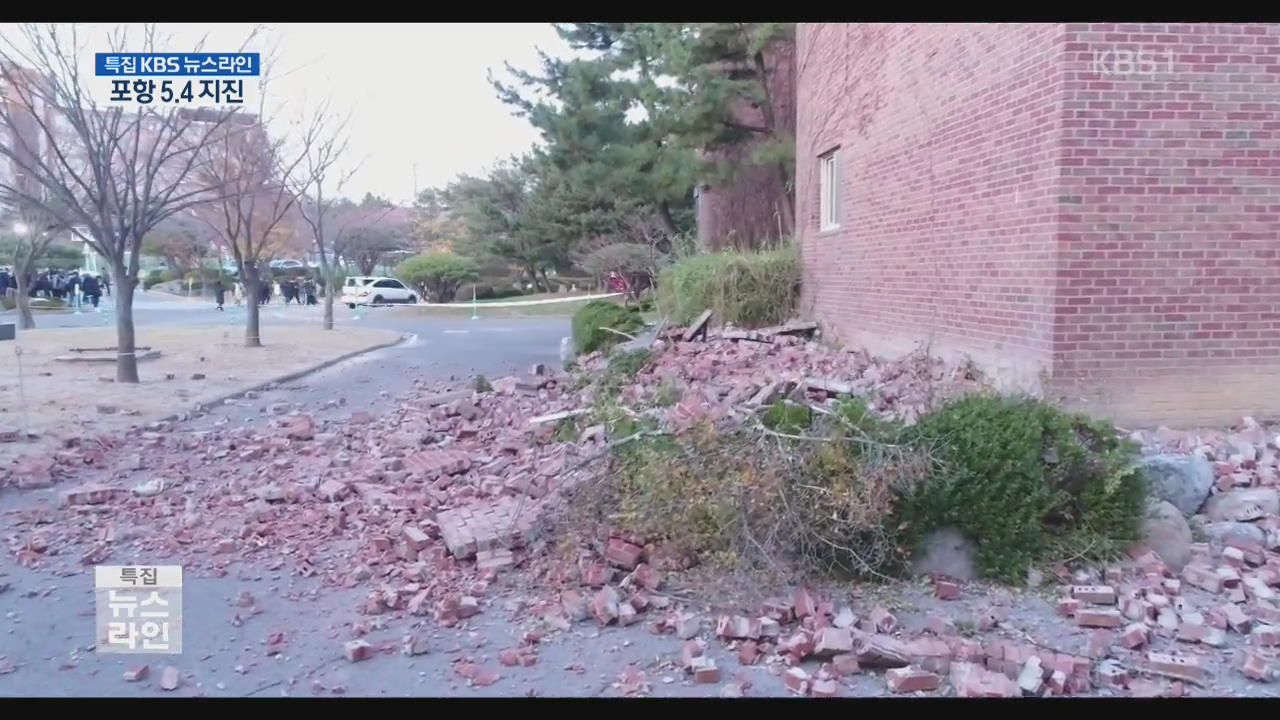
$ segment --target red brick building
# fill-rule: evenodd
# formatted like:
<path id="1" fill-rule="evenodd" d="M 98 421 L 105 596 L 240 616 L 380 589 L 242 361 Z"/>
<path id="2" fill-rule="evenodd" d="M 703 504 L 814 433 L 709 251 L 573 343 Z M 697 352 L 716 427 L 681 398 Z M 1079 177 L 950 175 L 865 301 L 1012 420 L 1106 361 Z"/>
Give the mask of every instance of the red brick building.
<path id="1" fill-rule="evenodd" d="M 936 355 L 970 357 L 1005 388 L 1030 391 L 1127 424 L 1222 423 L 1247 415 L 1280 417 L 1280 24 L 1085 24 L 801 24 L 797 39 L 797 226 L 804 272 L 804 308 L 838 338 L 889 355 L 926 344 Z"/>

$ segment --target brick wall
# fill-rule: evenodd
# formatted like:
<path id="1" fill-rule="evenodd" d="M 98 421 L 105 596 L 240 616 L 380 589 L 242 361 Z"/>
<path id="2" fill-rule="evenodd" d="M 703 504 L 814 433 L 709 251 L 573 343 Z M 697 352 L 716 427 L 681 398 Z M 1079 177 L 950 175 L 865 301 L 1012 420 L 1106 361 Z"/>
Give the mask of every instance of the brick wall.
<path id="1" fill-rule="evenodd" d="M 1058 100 L 1063 77 L 1054 59 L 1064 31 L 1054 25 L 856 24 L 802 24 L 798 31 L 797 212 L 804 272 L 804 306 L 841 338 L 885 354 L 901 353 L 922 342 L 942 356 L 970 354 L 1012 386 L 1035 390 L 1051 356 L 1054 292 L 1054 230 Z M 837 231 L 819 232 L 816 156 L 838 146 L 843 224 Z"/>
<path id="2" fill-rule="evenodd" d="M 1113 24 L 1068 24 L 1063 61 L 1061 187 L 1054 360 L 1056 390 L 1073 404 L 1140 422 L 1230 421 L 1244 414 L 1280 414 L 1280 85 L 1280 24 Z M 1117 51 L 1146 52 L 1155 73 L 1097 72 L 1129 69 L 1117 60 Z"/>
<path id="3" fill-rule="evenodd" d="M 1135 424 L 1225 422 L 1244 414 L 1274 415 L 1280 404 L 1280 220 L 1279 91 L 1280 25 L 1185 24 L 801 25 L 798 31 L 797 211 L 805 279 L 804 306 L 839 337 L 890 355 L 924 342 L 941 355 L 969 355 L 1006 387 L 1036 390 L 1073 406 Z M 839 146 L 843 225 L 834 232 L 819 232 L 816 157 Z M 1132 68 L 1115 51 L 1149 53 Z"/>

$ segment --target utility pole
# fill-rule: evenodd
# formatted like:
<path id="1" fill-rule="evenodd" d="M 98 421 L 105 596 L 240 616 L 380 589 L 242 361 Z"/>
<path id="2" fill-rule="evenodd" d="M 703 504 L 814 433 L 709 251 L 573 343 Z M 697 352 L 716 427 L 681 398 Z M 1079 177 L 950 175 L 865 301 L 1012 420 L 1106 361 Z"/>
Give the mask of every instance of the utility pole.
<path id="1" fill-rule="evenodd" d="M 417 171 L 418 163 L 414 162 L 412 166 L 413 172 L 413 194 L 412 203 L 416 203 L 418 198 L 418 191 L 419 193 Z"/>

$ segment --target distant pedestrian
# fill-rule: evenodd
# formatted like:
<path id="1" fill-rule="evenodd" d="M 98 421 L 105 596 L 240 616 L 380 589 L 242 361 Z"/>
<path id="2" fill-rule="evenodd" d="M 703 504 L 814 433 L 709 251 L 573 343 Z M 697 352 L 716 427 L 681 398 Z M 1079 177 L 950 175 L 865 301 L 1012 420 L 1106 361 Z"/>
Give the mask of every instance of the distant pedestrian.
<path id="1" fill-rule="evenodd" d="M 91 303 L 95 309 L 98 308 L 101 291 L 100 277 L 90 276 L 86 276 L 81 283 L 82 292 L 86 300 Z"/>
<path id="2" fill-rule="evenodd" d="M 233 293 L 234 303 L 238 306 L 242 306 L 244 299 L 244 286 L 242 282 L 238 281 L 233 283 Z"/>
<path id="3" fill-rule="evenodd" d="M 259 304 L 262 305 L 269 303 L 272 293 L 272 284 L 265 280 L 259 282 L 258 296 Z"/>
<path id="4" fill-rule="evenodd" d="M 105 295 L 110 296 L 111 294 L 111 287 L 110 274 L 101 276 L 101 286 L 103 291 Z"/>
<path id="5" fill-rule="evenodd" d="M 77 272 L 72 272 L 68 277 L 64 286 L 67 297 L 67 302 L 70 307 L 79 307 L 80 303 L 80 292 L 82 280 Z"/>
<path id="6" fill-rule="evenodd" d="M 59 271 L 54 273 L 51 279 L 51 283 L 54 299 L 63 299 L 65 296 L 65 279 L 63 274 Z"/>
<path id="7" fill-rule="evenodd" d="M 316 290 L 316 285 L 312 280 L 308 279 L 303 286 L 303 291 L 305 295 L 307 305 L 312 306 L 317 305 Z"/>
<path id="8" fill-rule="evenodd" d="M 225 288 L 220 279 L 214 281 L 213 288 L 213 292 L 217 310 L 220 311 L 224 311 L 225 292 Z"/>

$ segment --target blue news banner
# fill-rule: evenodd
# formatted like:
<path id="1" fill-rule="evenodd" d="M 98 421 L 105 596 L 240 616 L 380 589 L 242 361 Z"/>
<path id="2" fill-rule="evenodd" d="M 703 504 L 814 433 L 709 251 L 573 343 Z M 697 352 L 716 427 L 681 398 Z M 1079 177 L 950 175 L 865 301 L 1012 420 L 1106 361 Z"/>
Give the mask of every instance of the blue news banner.
<path id="1" fill-rule="evenodd" d="M 261 76 L 260 53 L 95 53 L 95 76 L 112 78 L 109 102 L 135 102 L 146 105 L 158 101 L 164 103 L 188 103 L 243 104 L 245 94 L 244 78 Z"/>

